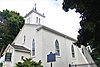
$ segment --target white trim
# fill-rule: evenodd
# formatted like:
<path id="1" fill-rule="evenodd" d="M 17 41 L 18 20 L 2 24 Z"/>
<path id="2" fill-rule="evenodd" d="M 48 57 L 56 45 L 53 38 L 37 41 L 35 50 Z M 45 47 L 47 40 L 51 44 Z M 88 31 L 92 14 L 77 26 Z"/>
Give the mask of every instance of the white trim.
<path id="1" fill-rule="evenodd" d="M 88 62 L 82 52 L 81 49 L 80 49 L 77 47 L 76 47 L 79 51 L 82 56 L 87 64 L 88 64 Z"/>
<path id="2" fill-rule="evenodd" d="M 14 49 L 9 43 L 8 45 L 4 51 L 2 55 L 4 55 L 4 53 L 9 49 L 7 48 L 12 47 Z"/>

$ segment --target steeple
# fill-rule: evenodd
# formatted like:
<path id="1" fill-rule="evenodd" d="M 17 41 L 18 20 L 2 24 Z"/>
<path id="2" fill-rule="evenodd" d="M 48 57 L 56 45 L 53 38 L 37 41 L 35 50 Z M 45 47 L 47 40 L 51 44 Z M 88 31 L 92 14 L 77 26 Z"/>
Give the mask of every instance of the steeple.
<path id="1" fill-rule="evenodd" d="M 33 8 L 29 13 L 25 15 L 25 24 L 43 24 L 43 19 L 45 18 L 44 13 L 42 14 L 38 12 L 36 8 L 36 3 L 34 8 L 33 6 Z"/>
<path id="2" fill-rule="evenodd" d="M 35 9 L 37 12 L 36 7 L 36 3 L 35 5 Z"/>

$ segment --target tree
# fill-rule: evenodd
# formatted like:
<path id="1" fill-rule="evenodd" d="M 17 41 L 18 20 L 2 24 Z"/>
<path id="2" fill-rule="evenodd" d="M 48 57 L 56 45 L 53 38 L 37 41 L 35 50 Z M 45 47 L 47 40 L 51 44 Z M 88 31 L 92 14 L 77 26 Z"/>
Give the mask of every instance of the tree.
<path id="1" fill-rule="evenodd" d="M 0 67 L 3 67 L 3 63 L 0 62 Z"/>
<path id="2" fill-rule="evenodd" d="M 41 61 L 37 62 L 34 61 L 30 58 L 26 58 L 22 60 L 24 61 L 22 62 L 18 62 L 15 67 L 44 67 L 41 65 Z"/>
<path id="3" fill-rule="evenodd" d="M 100 1 L 96 0 L 64 0 L 63 3 L 63 8 L 66 12 L 70 10 L 68 9 L 76 9 L 76 12 L 79 12 L 81 16 L 79 17 L 83 19 L 80 21 L 80 23 L 81 28 L 78 32 L 79 34 L 77 38 L 78 40 L 76 43 L 76 45 L 80 47 L 82 45 L 86 46 L 90 45 L 90 46 L 92 49 L 92 53 L 91 54 L 96 63 L 97 63 L 98 67 L 100 67 L 100 38 L 99 40 L 100 36 L 100 10 L 99 5 L 100 7 Z"/>
<path id="4" fill-rule="evenodd" d="M 0 57 L 2 53 L 8 44 L 12 43 L 12 42 L 18 33 L 19 31 L 22 27 L 24 23 L 24 19 L 21 15 L 20 17 L 20 14 L 14 11 L 10 11 L 6 9 L 7 10 L 0 11 Z"/>

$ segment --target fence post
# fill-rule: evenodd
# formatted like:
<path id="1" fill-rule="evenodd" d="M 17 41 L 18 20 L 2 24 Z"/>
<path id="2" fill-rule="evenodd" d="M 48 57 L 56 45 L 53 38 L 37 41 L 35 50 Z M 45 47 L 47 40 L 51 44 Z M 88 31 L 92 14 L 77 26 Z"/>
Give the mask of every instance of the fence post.
<path id="1" fill-rule="evenodd" d="M 69 64 L 69 67 L 71 67 L 71 64 Z"/>

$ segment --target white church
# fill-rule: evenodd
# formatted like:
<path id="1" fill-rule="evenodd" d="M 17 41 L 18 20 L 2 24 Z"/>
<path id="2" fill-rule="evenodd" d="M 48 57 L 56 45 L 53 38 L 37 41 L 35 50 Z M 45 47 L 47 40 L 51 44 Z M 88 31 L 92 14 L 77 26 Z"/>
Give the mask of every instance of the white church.
<path id="1" fill-rule="evenodd" d="M 44 14 L 39 13 L 36 9 L 32 9 L 27 15 L 26 13 L 25 19 L 25 23 L 24 25 L 14 40 L 13 43 L 8 45 L 3 54 L 4 57 L 7 53 L 8 53 L 10 57 L 10 61 L 8 58 L 8 60 L 6 59 L 3 63 L 3 67 L 14 67 L 17 62 L 21 62 L 23 57 L 24 58 L 27 57 L 27 58 L 31 58 L 35 61 L 37 61 L 41 60 L 43 67 L 51 67 L 50 64 L 50 62 L 47 62 L 47 55 L 51 52 L 56 55 L 55 57 L 56 61 L 54 62 L 52 62 L 52 67 L 97 67 L 94 62 L 92 58 L 89 53 L 88 48 L 88 47 L 81 46 L 81 48 L 79 48 L 73 44 L 74 42 L 75 44 L 76 40 L 64 34 L 50 28 L 45 26 L 42 24 L 44 19 L 45 19 L 45 18 Z"/>

